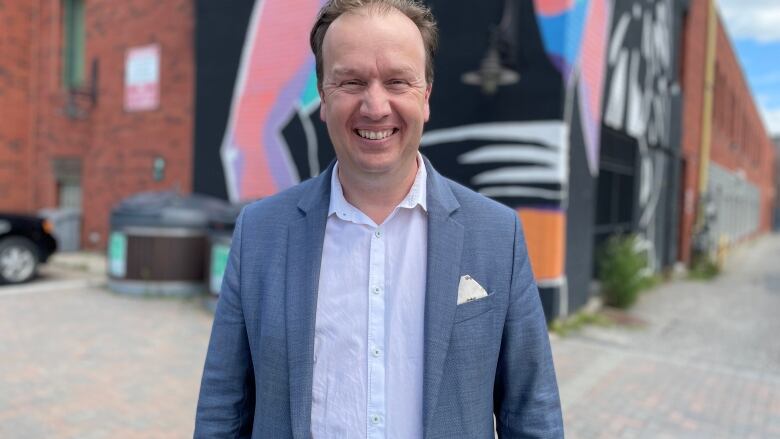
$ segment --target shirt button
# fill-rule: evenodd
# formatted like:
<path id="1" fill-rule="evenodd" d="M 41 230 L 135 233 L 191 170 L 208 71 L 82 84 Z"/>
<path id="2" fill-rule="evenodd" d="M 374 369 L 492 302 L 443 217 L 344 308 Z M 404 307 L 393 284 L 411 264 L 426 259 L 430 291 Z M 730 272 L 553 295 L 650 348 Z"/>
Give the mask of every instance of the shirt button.
<path id="1" fill-rule="evenodd" d="M 381 421 L 381 417 L 378 415 L 372 415 L 371 418 L 371 422 L 376 425 L 377 423 L 378 425 Z"/>
<path id="2" fill-rule="evenodd" d="M 381 350 L 377 348 L 374 348 L 372 351 L 372 356 L 375 357 L 379 357 L 381 354 Z"/>
<path id="3" fill-rule="evenodd" d="M 381 230 L 377 230 L 375 231 L 375 235 L 377 238 L 381 238 L 382 234 L 382 231 Z"/>
<path id="4" fill-rule="evenodd" d="M 375 287 L 372 289 L 372 293 L 375 295 L 379 295 L 381 291 L 381 288 L 379 287 Z"/>

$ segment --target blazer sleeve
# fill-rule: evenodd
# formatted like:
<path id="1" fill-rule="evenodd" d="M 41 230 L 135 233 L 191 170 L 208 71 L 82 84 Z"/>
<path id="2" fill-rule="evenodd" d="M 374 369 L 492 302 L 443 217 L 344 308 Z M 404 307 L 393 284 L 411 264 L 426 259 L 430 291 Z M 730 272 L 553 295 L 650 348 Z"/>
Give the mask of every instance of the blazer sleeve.
<path id="1" fill-rule="evenodd" d="M 196 415 L 194 437 L 198 439 L 250 437 L 254 411 L 254 380 L 253 369 L 241 300 L 241 252 L 244 211 L 242 211 L 237 220 L 215 315 L 203 373 Z"/>
<path id="2" fill-rule="evenodd" d="M 531 268 L 519 218 L 515 214 L 515 230 L 513 268 L 508 307 L 499 354 L 494 392 L 497 436 L 502 439 L 513 438 L 564 438 L 560 400 L 552 358 L 546 322 L 538 292 Z"/>

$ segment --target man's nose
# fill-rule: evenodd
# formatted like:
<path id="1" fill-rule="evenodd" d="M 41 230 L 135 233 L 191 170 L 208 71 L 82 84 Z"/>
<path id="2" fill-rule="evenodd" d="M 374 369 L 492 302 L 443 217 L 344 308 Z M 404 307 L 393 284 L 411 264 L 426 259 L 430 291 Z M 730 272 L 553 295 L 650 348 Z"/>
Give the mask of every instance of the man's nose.
<path id="1" fill-rule="evenodd" d="M 366 117 L 372 120 L 379 120 L 389 115 L 391 111 L 390 108 L 389 97 L 387 91 L 381 83 L 372 82 L 365 90 L 362 101 L 360 111 L 362 116 Z"/>

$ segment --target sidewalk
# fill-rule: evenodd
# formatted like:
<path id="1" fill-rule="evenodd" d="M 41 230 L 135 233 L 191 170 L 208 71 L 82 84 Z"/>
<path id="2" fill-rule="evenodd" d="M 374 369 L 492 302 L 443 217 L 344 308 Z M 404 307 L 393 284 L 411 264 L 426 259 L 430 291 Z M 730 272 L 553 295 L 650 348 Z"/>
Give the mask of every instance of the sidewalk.
<path id="1" fill-rule="evenodd" d="M 645 324 L 640 328 L 588 326 L 578 334 L 554 340 L 553 346 L 568 438 L 780 438 L 780 342 L 780 271 L 780 236 L 774 235 L 744 245 L 731 255 L 724 273 L 714 281 L 678 281 L 664 284 L 643 295 L 630 314 Z"/>
<path id="2" fill-rule="evenodd" d="M 65 252 L 55 253 L 44 266 L 64 271 L 83 273 L 98 276 L 105 276 L 107 272 L 107 268 L 106 255 L 101 252 L 92 252 L 80 251 L 78 252 Z"/>
<path id="3" fill-rule="evenodd" d="M 212 318 L 197 299 L 167 299 L 128 297 L 113 293 L 105 288 L 105 273 L 100 271 L 100 256 L 71 254 L 42 267 L 42 278 L 28 285 L 0 288 L 0 438 L 71 438 L 75 439 L 106 438 L 184 438 L 192 435 L 195 408 Z"/>
<path id="4" fill-rule="evenodd" d="M 590 327 L 567 337 L 553 337 L 552 345 L 561 392 L 567 439 L 629 438 L 780 438 L 780 271 L 780 236 L 774 235 L 745 245 L 731 255 L 726 272 L 714 282 L 677 281 L 661 285 L 643 296 L 630 314 L 645 325 L 638 327 Z M 0 287 L 0 438 L 178 438 L 191 436 L 198 390 L 212 318 L 197 300 L 126 297 L 105 289 L 105 260 L 101 254 L 77 253 L 59 255 L 42 269 L 42 279 L 21 287 Z"/>

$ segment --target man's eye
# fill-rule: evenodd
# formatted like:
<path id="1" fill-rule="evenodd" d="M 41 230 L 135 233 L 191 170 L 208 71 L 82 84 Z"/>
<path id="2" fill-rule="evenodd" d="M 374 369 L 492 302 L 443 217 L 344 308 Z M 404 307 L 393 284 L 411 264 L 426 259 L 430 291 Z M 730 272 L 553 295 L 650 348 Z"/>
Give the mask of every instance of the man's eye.
<path id="1" fill-rule="evenodd" d="M 392 79 L 394 80 L 387 81 L 386 85 L 388 89 L 396 91 L 402 91 L 408 89 L 409 85 L 410 85 L 409 81 L 408 81 L 401 79 Z"/>
<path id="2" fill-rule="evenodd" d="M 344 81 L 340 84 L 344 87 L 348 87 L 352 88 L 361 86 L 362 84 L 360 81 L 356 80 L 347 80 L 349 81 Z"/>

